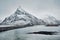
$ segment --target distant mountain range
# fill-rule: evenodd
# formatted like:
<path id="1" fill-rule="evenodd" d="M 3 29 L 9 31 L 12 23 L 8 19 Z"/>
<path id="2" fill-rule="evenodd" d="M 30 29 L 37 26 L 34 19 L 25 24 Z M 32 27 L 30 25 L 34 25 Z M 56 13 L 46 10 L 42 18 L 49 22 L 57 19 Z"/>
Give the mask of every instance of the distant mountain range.
<path id="1" fill-rule="evenodd" d="M 52 26 L 56 25 L 56 26 L 60 24 L 59 19 L 58 21 L 55 17 L 51 16 L 48 16 L 48 17 L 44 19 L 45 24 L 47 25 L 51 25 Z"/>
<path id="2" fill-rule="evenodd" d="M 56 25 L 60 24 L 60 20 L 59 22 L 55 17 L 51 16 L 46 17 L 48 18 L 43 19 L 39 19 L 36 17 L 28 13 L 24 10 L 21 8 L 16 8 L 18 9 L 14 12 L 15 13 L 11 15 L 3 20 L 0 24 L 3 25 L 19 25 L 17 26 L 27 25 L 31 26 L 32 25 L 55 25 L 58 24 Z"/>

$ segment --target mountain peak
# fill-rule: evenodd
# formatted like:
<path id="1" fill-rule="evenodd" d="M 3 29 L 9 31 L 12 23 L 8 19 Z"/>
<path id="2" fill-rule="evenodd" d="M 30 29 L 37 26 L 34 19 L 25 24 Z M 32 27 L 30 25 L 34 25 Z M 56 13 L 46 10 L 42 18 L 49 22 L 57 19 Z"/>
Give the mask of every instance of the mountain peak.
<path id="1" fill-rule="evenodd" d="M 18 24 L 20 25 L 24 24 L 22 25 L 33 25 L 42 24 L 42 21 L 39 21 L 41 20 L 32 15 L 23 10 L 21 7 L 18 7 L 14 14 L 13 14 L 10 16 L 4 19 L 2 23 L 0 24 L 7 24 L 18 25 Z"/>
<path id="2" fill-rule="evenodd" d="M 25 14 L 27 12 L 24 10 L 20 7 L 19 6 L 15 12 L 15 14 Z"/>
<path id="3" fill-rule="evenodd" d="M 49 25 L 54 24 L 59 24 L 57 22 L 58 20 L 53 16 L 47 16 L 47 18 L 45 18 L 44 22 L 45 20 L 46 24 L 51 24 Z"/>
<path id="4" fill-rule="evenodd" d="M 22 12 L 25 12 L 25 10 L 20 6 L 16 9 L 19 10 Z"/>
<path id="5" fill-rule="evenodd" d="M 58 20 L 53 16 L 48 16 L 48 18 L 47 19 L 55 21 L 56 20 Z"/>

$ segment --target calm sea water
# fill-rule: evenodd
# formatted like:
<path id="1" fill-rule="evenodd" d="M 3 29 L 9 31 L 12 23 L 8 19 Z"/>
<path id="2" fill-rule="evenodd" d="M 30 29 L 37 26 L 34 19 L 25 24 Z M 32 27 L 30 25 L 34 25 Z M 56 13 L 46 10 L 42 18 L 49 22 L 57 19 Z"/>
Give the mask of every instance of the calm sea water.
<path id="1" fill-rule="evenodd" d="M 60 30 L 60 26 L 54 26 L 56 27 L 49 26 L 37 25 L 39 26 L 34 26 L 23 28 L 21 28 L 17 29 L 4 32 L 1 32 L 0 35 L 0 40 L 60 40 Z M 27 34 L 25 33 L 33 32 L 37 32 L 38 31 L 55 31 L 59 32 L 57 35 L 49 35 L 37 34 Z"/>

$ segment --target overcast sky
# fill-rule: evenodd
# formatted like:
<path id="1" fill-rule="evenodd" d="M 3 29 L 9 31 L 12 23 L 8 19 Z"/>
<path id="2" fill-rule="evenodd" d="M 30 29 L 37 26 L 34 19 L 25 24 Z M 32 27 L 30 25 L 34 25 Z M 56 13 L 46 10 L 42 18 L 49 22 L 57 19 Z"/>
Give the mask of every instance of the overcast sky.
<path id="1" fill-rule="evenodd" d="M 23 9 L 29 13 L 39 18 L 43 18 L 48 15 L 51 15 L 57 18 L 58 19 L 60 19 L 60 0 L 0 0 L 0 19 L 3 19 L 8 16 L 14 13 L 14 12 L 20 5 L 22 8 Z"/>

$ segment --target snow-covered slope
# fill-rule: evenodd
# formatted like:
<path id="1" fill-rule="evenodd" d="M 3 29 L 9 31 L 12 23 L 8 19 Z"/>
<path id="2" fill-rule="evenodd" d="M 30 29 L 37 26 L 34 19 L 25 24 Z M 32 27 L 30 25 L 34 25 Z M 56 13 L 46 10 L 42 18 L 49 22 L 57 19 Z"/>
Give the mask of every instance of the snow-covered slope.
<path id="1" fill-rule="evenodd" d="M 59 20 L 57 22 L 60 26 L 60 20 Z"/>
<path id="2" fill-rule="evenodd" d="M 1 24 L 1 19 L 0 22 Z"/>
<path id="3" fill-rule="evenodd" d="M 0 20 L 0 24 L 2 21 L 3 20 Z"/>
<path id="4" fill-rule="evenodd" d="M 55 17 L 51 16 L 47 16 L 49 17 L 45 18 L 44 22 L 47 24 L 52 25 L 58 24 L 58 21 Z"/>
<path id="5" fill-rule="evenodd" d="M 16 9 L 15 13 L 8 17 L 4 19 L 2 23 L 0 24 L 7 25 L 5 24 L 14 25 L 12 24 L 17 25 L 32 25 L 43 24 L 43 21 L 40 19 L 39 19 L 32 15 L 28 13 L 21 8 L 17 8 L 17 11 Z"/>

